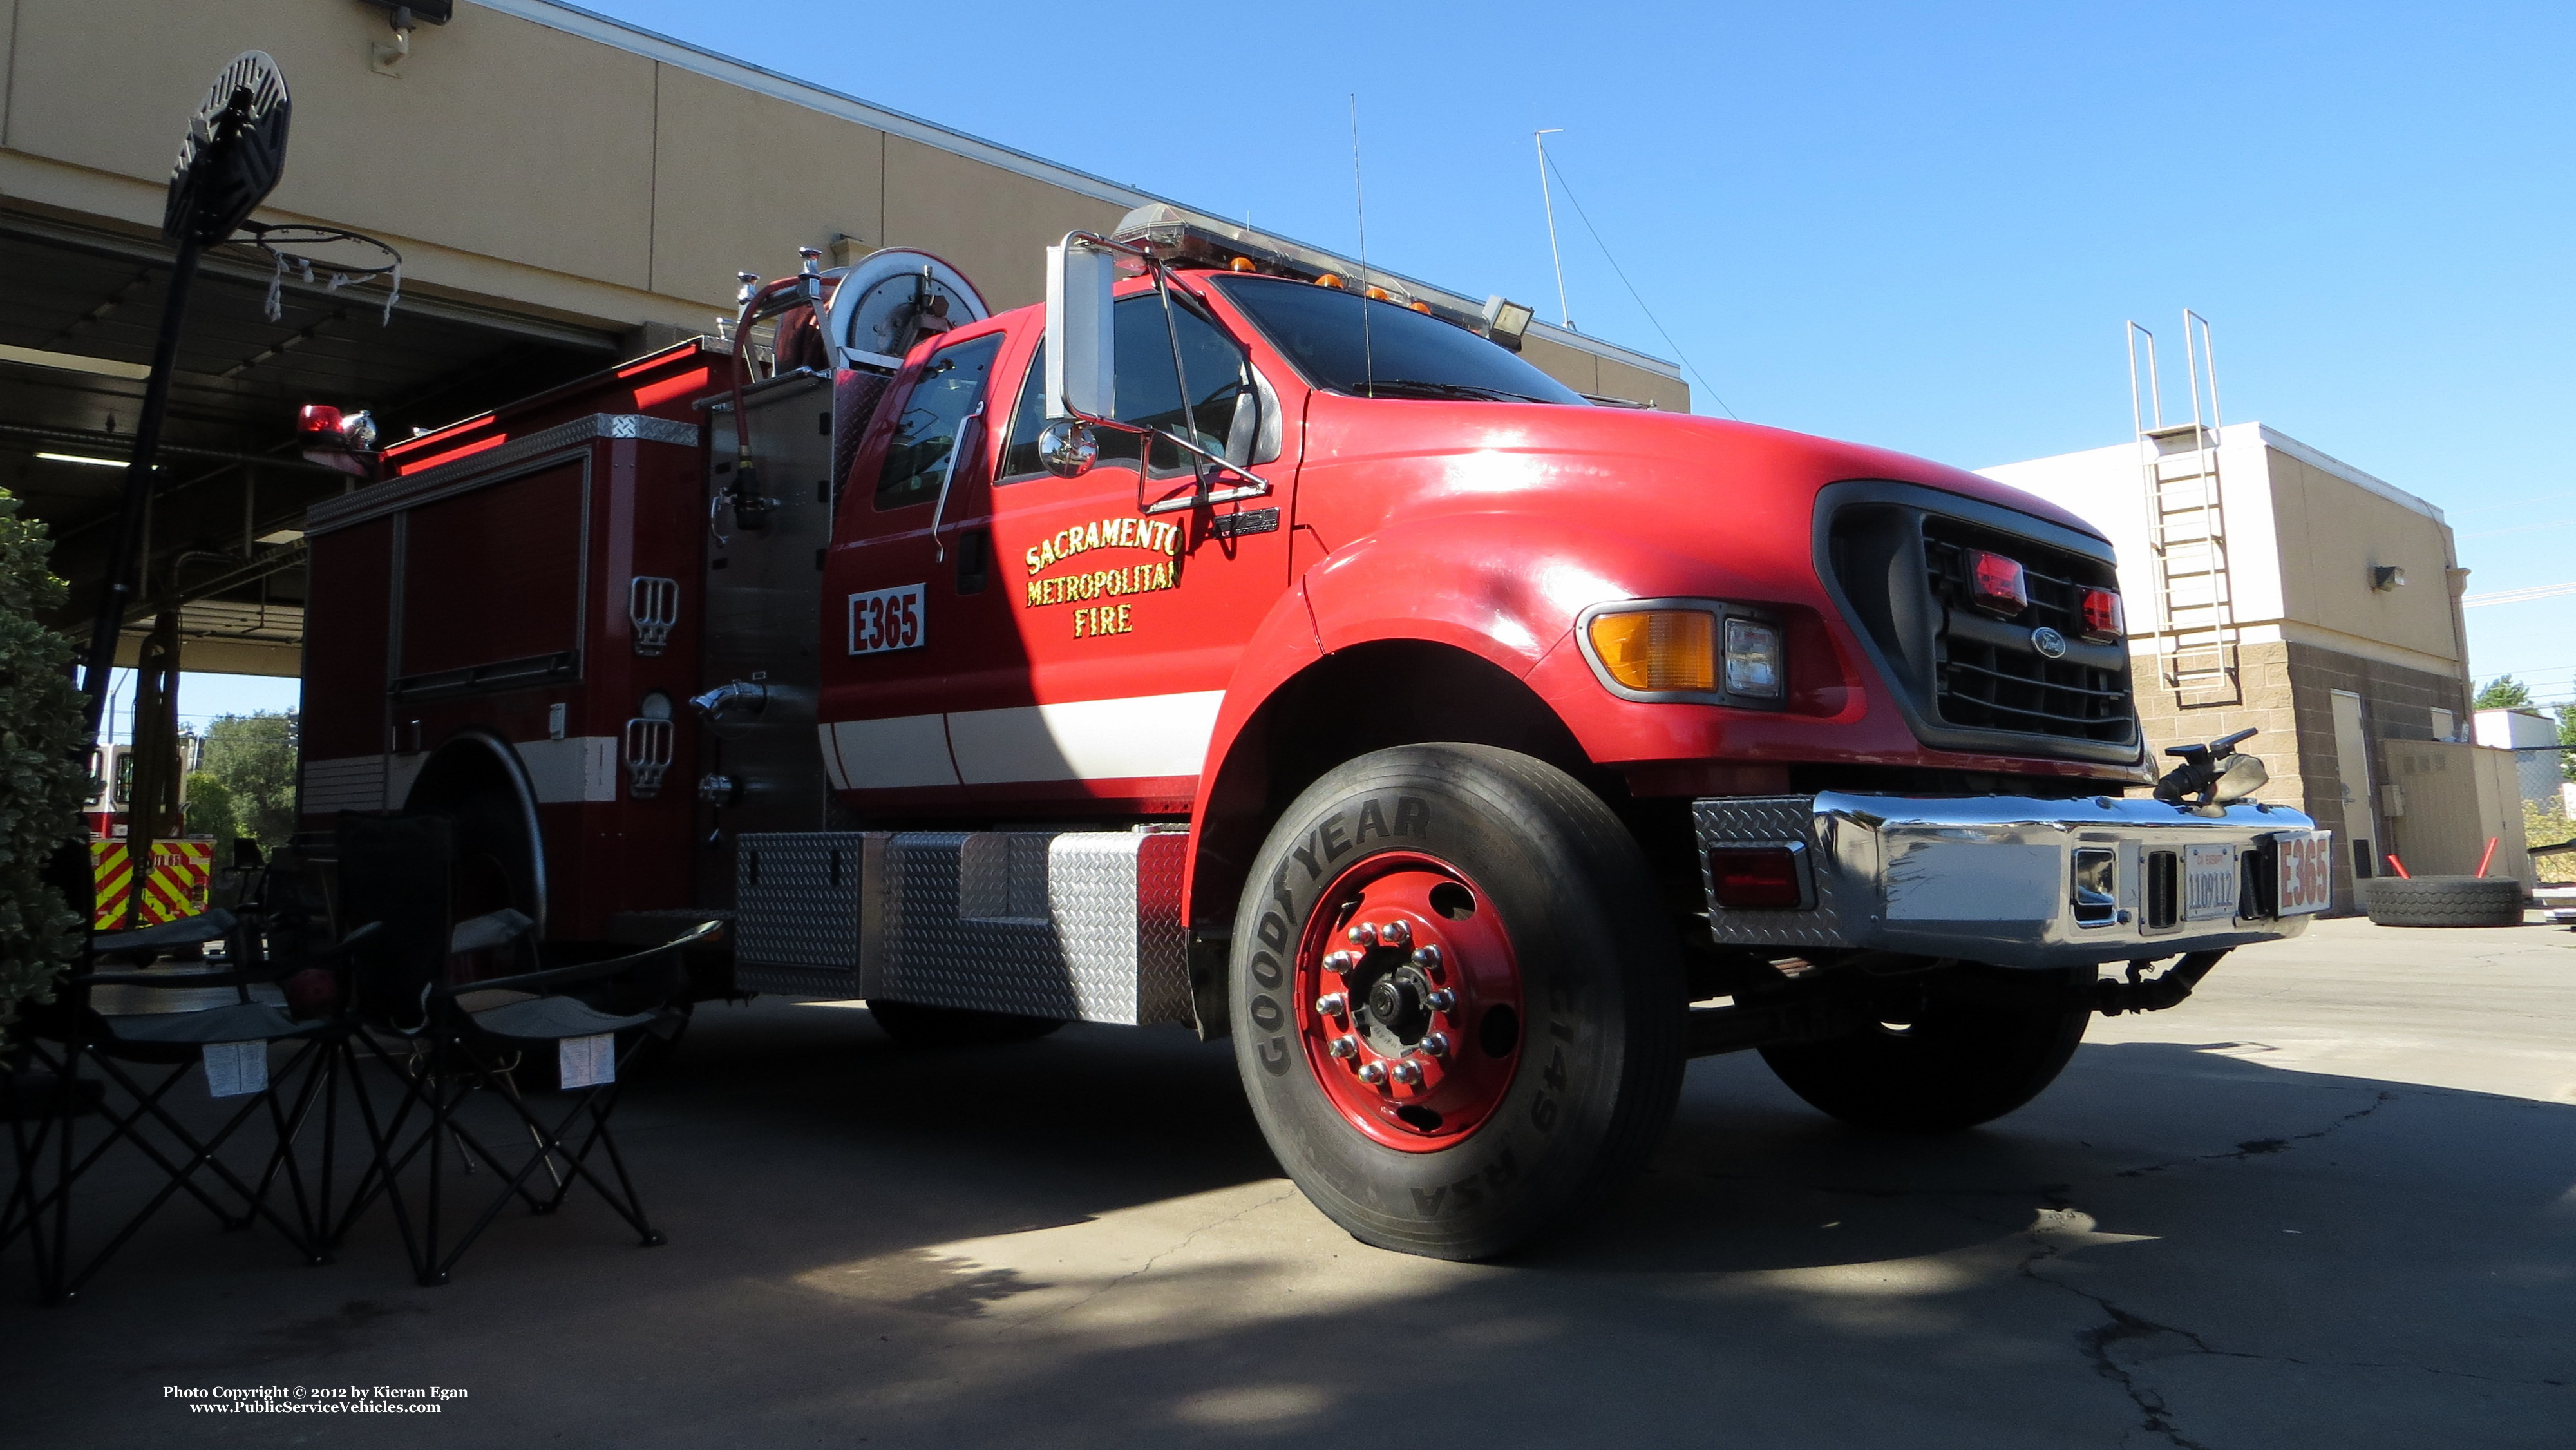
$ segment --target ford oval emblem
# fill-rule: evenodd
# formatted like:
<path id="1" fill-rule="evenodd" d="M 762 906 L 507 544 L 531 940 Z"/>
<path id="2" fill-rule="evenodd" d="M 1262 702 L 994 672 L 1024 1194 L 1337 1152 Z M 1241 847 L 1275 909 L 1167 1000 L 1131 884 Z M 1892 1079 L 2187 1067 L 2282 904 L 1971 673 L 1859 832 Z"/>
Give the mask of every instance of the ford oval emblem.
<path id="1" fill-rule="evenodd" d="M 2052 660 L 2064 657 L 2067 652 L 2067 642 L 2060 632 L 2051 627 L 2041 626 L 2032 631 L 2031 642 L 2034 649 L 2042 656 Z"/>

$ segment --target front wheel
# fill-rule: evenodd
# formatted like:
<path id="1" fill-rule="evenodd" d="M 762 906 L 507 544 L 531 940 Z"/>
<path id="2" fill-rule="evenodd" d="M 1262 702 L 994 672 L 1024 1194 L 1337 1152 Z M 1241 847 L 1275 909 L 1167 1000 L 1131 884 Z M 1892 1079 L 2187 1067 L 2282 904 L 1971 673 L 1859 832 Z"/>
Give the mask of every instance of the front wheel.
<path id="1" fill-rule="evenodd" d="M 1819 1042 L 1766 1047 L 1761 1054 L 1783 1083 L 1811 1106 L 1855 1126 L 1881 1131 L 1935 1133 L 1962 1130 L 2002 1116 L 2027 1103 L 2059 1076 L 2080 1042 L 2093 1012 L 2094 967 L 2030 972 L 1963 963 L 1889 990 L 1880 1010 L 1903 1019 L 1878 1023 L 1852 1035 Z"/>
<path id="2" fill-rule="evenodd" d="M 1636 1174 L 1670 1118 L 1681 1082 L 1686 995 L 1679 957 L 1635 842 L 1601 802 L 1564 773 L 1526 755 L 1453 743 L 1390 748 L 1344 763 L 1307 789 L 1277 822 L 1256 861 L 1238 914 L 1231 961 L 1231 1020 L 1239 1068 L 1266 1141 L 1308 1200 L 1358 1238 L 1382 1247 L 1449 1259 L 1486 1258 L 1583 1217 Z"/>

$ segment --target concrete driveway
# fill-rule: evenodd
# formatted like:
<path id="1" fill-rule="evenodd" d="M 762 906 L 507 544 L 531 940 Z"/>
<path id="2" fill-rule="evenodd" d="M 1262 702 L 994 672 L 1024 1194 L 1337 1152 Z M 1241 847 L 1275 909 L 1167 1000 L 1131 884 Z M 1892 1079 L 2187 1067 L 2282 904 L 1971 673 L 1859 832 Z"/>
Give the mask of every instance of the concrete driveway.
<path id="1" fill-rule="evenodd" d="M 895 1049 L 850 1007 L 773 1001 L 705 1010 L 678 1058 L 636 1086 L 622 1114 L 630 1160 L 670 1245 L 647 1252 L 593 1199 L 549 1220 L 506 1216 L 444 1289 L 413 1288 L 380 1213 L 334 1265 L 305 1269 L 271 1238 L 221 1234 L 185 1204 L 169 1211 L 71 1308 L 34 1310 L 23 1255 L 0 1264 L 0 1442 L 33 1445 L 1053 1446 L 1359 1444 L 1416 1449 L 1553 1445 L 2410 1447 L 2576 1445 L 2576 933 L 2554 928 L 2404 932 L 2335 920 L 2294 944 L 2239 953 L 2178 1011 L 2097 1023 L 2069 1072 L 2039 1103 L 1981 1131 L 1937 1141 L 1869 1138 L 1807 1111 L 1749 1055 L 1701 1061 L 1651 1176 L 1583 1236 L 1503 1265 L 1448 1265 L 1370 1250 L 1337 1231 L 1278 1177 L 1242 1103 L 1227 1048 L 1168 1032 L 1076 1027 L 1037 1045 L 935 1055 Z M 438 1413 L 349 1417 L 196 1414 L 168 1388 L 462 1388 Z"/>

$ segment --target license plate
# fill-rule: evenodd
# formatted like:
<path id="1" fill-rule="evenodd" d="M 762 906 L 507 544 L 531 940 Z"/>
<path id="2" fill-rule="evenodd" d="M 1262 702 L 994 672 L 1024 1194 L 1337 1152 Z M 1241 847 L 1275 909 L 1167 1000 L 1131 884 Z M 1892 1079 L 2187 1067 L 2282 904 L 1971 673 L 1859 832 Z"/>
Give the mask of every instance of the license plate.
<path id="1" fill-rule="evenodd" d="M 2277 890 L 2278 914 L 2283 917 L 2320 912 L 2331 906 L 2333 894 L 2332 832 L 2322 831 L 2285 833 L 2276 838 L 2278 861 Z"/>
<path id="2" fill-rule="evenodd" d="M 919 648 L 926 644 L 926 624 L 924 614 L 924 585 L 912 585 L 849 595 L 849 653 L 853 655 Z"/>
<path id="3" fill-rule="evenodd" d="M 2185 921 L 2233 919 L 2237 914 L 2240 882 L 2235 846 L 2226 845 L 2190 845 L 2185 847 Z"/>

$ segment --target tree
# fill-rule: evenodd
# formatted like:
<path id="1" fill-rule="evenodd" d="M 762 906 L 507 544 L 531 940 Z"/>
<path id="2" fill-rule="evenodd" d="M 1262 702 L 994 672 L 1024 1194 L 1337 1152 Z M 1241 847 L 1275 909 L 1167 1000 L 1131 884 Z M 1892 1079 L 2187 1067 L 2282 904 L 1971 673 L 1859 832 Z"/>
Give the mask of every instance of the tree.
<path id="1" fill-rule="evenodd" d="M 2558 732 L 2560 744 L 2571 748 L 2558 752 L 2564 779 L 2576 780 L 2576 702 L 2558 707 Z"/>
<path id="2" fill-rule="evenodd" d="M 201 770 L 186 777 L 185 835 L 226 842 L 246 834 L 238 824 L 233 791 L 223 780 Z M 229 855 L 218 853 L 220 859 L 229 860 Z"/>
<path id="3" fill-rule="evenodd" d="M 14 1020 L 19 1002 L 51 1000 L 53 978 L 76 952 L 82 915 L 45 874 L 63 848 L 80 841 L 89 780 L 80 756 L 82 717 L 78 695 L 71 685 L 72 643 L 37 620 L 63 604 L 67 586 L 45 567 L 51 542 L 42 524 L 19 517 L 19 500 L 0 489 L 0 1032 Z"/>
<path id="4" fill-rule="evenodd" d="M 190 777 L 192 793 L 211 783 L 223 797 L 224 819 L 219 823 L 210 807 L 205 818 L 205 833 L 213 835 L 218 824 L 227 835 L 255 837 L 266 850 L 283 845 L 296 827 L 296 777 L 299 723 L 295 712 L 259 714 L 219 717 L 208 729 L 199 772 Z M 198 815 L 192 799 L 190 825 L 198 830 Z"/>
<path id="5" fill-rule="evenodd" d="M 2510 674 L 2505 674 L 2489 682 L 2476 696 L 2473 708 L 2480 710 L 2503 708 L 2529 708 L 2534 702 L 2530 689 Z"/>

